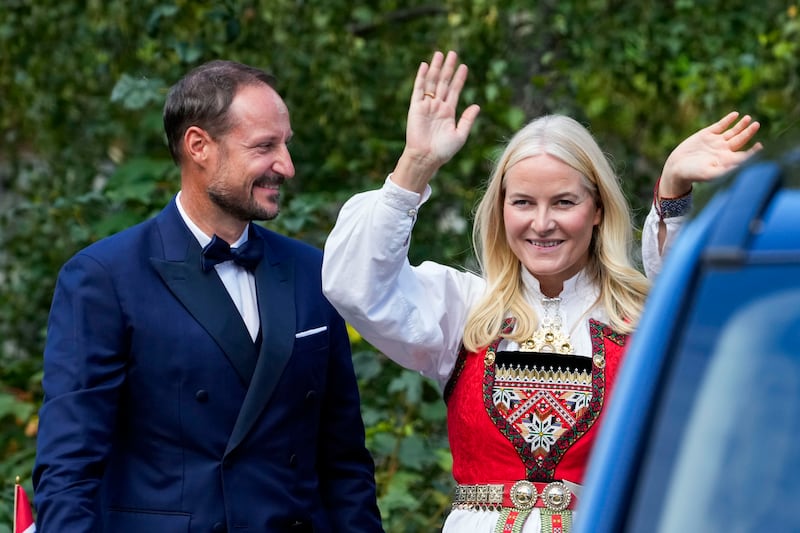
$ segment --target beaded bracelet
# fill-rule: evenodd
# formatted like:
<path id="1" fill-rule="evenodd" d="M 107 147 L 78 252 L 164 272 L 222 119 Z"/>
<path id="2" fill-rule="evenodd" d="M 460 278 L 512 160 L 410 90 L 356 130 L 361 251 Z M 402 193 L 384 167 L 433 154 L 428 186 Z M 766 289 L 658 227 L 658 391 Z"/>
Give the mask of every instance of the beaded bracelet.
<path id="1" fill-rule="evenodd" d="M 671 218 L 686 215 L 691 211 L 692 205 L 692 188 L 686 193 L 678 197 L 660 197 L 658 193 L 661 177 L 659 177 L 655 184 L 654 193 L 654 205 L 660 220 L 663 222 L 665 218 Z"/>

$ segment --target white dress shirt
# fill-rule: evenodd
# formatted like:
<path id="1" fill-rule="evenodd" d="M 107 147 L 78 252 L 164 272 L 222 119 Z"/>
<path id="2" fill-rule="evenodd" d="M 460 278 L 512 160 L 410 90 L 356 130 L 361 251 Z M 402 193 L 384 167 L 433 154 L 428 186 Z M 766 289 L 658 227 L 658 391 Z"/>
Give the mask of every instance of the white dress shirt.
<path id="1" fill-rule="evenodd" d="M 672 245 L 676 236 L 689 217 L 687 215 L 665 218 L 666 232 L 663 250 L 659 251 L 658 246 L 658 233 L 660 220 L 654 203 L 651 203 L 651 208 L 645 220 L 642 230 L 642 260 L 645 274 L 651 281 L 655 279 L 660 272 L 663 262 L 663 258 L 667 253 Z"/>
<path id="2" fill-rule="evenodd" d="M 242 318 L 253 341 L 257 338 L 260 326 L 255 279 L 253 273 L 231 261 L 226 261 L 215 265 L 215 269 Z M 205 247 L 211 241 L 212 237 L 205 234 L 191 219 L 185 211 L 181 202 L 181 192 L 177 193 L 176 202 L 180 215 L 201 246 Z M 232 248 L 240 246 L 248 240 L 248 227 L 234 243 L 229 243 Z"/>

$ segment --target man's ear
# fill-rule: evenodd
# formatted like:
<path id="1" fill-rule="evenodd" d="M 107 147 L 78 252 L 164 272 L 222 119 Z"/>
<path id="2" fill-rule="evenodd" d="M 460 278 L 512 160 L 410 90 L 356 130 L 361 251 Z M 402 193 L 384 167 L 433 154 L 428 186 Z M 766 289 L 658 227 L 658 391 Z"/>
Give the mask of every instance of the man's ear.
<path id="1" fill-rule="evenodd" d="M 183 138 L 184 146 L 184 152 L 188 159 L 198 164 L 202 164 L 210 157 L 210 149 L 213 143 L 213 140 L 207 131 L 197 126 L 190 126 L 186 131 Z"/>

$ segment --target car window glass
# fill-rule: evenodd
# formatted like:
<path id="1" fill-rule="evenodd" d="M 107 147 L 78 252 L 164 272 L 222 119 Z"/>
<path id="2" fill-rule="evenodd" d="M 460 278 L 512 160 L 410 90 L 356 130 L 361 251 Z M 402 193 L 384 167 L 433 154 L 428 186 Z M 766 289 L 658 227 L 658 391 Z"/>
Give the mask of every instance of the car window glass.
<path id="1" fill-rule="evenodd" d="M 793 500 L 800 495 L 800 448 L 796 441 L 800 433 L 800 357 L 796 354 L 800 341 L 800 289 L 777 294 L 755 302 L 741 310 L 726 324 L 702 384 L 678 452 L 678 460 L 666 492 L 667 497 L 659 531 L 757 531 L 767 524 L 800 524 L 800 506 L 775 504 Z"/>
<path id="2" fill-rule="evenodd" d="M 729 477 L 711 481 L 710 474 L 730 467 L 731 453 L 737 453 L 738 461 L 761 460 L 762 474 L 774 482 L 783 480 L 771 470 L 766 457 L 780 453 L 780 441 L 774 441 L 778 432 L 785 432 L 800 443 L 800 411 L 793 413 L 791 423 L 778 424 L 773 418 L 789 416 L 790 409 L 800 409 L 800 384 L 789 381 L 800 377 L 800 360 L 788 358 L 800 345 L 800 268 L 795 260 L 788 263 L 749 265 L 743 268 L 712 270 L 704 275 L 693 290 L 694 297 L 680 328 L 668 341 L 673 347 L 660 399 L 653 411 L 653 419 L 639 476 L 629 497 L 627 527 L 628 531 L 659 531 L 658 524 L 663 524 L 663 531 L 675 531 L 675 510 L 695 499 L 696 506 L 706 497 L 696 493 L 703 489 L 715 505 L 703 511 L 706 520 L 720 519 L 706 514 L 718 511 L 733 502 L 727 493 L 722 500 L 722 486 L 748 493 L 758 489 L 754 486 L 743 486 L 734 472 L 724 471 Z M 791 472 L 800 472 L 796 457 L 779 466 Z M 720 437 L 729 438 L 732 432 L 740 440 L 731 448 L 731 442 L 715 442 Z M 685 517 L 686 531 L 704 531 L 687 525 L 699 517 Z M 768 411 L 776 400 L 783 403 L 776 410 Z M 703 444 L 694 455 L 697 442 Z M 752 474 L 751 470 L 739 470 L 743 474 Z M 671 507 L 665 514 L 665 504 Z M 786 393 L 793 390 L 794 398 Z M 734 527 L 726 531 L 739 531 Z"/>

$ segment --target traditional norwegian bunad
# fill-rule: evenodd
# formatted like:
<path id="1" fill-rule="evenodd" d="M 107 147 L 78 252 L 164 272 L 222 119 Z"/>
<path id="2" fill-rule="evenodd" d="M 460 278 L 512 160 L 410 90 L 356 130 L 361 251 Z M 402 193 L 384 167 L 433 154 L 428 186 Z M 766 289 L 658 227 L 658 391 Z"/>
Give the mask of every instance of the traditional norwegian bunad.
<path id="1" fill-rule="evenodd" d="M 356 195 L 345 204 L 326 243 L 322 275 L 324 292 L 347 321 L 369 342 L 399 364 L 437 381 L 447 401 L 449 437 L 456 485 L 453 507 L 446 519 L 442 533 L 468 533 L 568 531 L 577 502 L 586 465 L 628 338 L 608 328 L 609 319 L 600 302 L 599 288 L 584 271 L 565 281 L 559 298 L 547 298 L 541 293 L 538 281 L 523 268 L 521 274 L 527 302 L 542 326 L 522 345 L 503 337 L 477 353 L 466 353 L 460 347 L 468 315 L 484 294 L 486 282 L 475 274 L 432 262 L 411 266 L 407 258 L 411 234 L 419 206 L 429 197 L 430 189 L 422 196 L 402 189 L 387 179 L 382 189 Z M 504 335 L 514 328 L 514 317 L 509 317 Z"/>
<path id="2" fill-rule="evenodd" d="M 627 336 L 614 333 L 608 326 L 590 319 L 592 357 L 570 355 L 569 342 L 555 346 L 548 342 L 535 347 L 523 345 L 520 351 L 498 351 L 499 340 L 478 353 L 461 352 L 445 392 L 454 477 L 458 483 L 454 500 L 454 509 L 469 510 L 492 509 L 501 511 L 495 531 L 520 531 L 527 518 L 538 509 L 541 531 L 566 532 L 571 527 L 572 511 L 577 504 L 576 487 L 582 481 L 589 454 L 596 435 L 599 419 L 619 365 Z M 514 322 L 509 320 L 505 333 L 511 332 Z M 539 529 L 531 526 L 524 531 Z"/>

